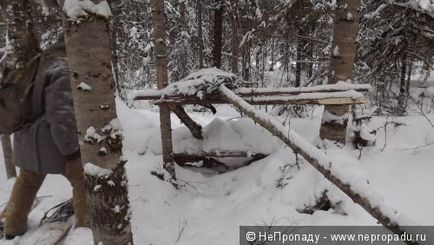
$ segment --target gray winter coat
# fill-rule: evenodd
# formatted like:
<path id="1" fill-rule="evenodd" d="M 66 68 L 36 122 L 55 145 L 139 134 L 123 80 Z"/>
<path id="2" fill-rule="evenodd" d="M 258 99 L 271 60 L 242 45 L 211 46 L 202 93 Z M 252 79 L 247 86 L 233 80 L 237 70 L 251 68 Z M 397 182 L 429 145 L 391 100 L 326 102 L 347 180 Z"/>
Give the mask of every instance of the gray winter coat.
<path id="1" fill-rule="evenodd" d="M 43 115 L 36 119 L 36 121 L 14 134 L 14 156 L 15 164 L 20 168 L 44 174 L 63 174 L 65 170 L 66 157 L 78 152 L 79 148 L 75 117 L 68 69 L 65 57 L 54 56 L 47 55 L 44 61 L 42 73 L 39 78 L 44 80 L 46 85 L 43 94 Z M 38 102 L 33 99 L 33 104 Z"/>

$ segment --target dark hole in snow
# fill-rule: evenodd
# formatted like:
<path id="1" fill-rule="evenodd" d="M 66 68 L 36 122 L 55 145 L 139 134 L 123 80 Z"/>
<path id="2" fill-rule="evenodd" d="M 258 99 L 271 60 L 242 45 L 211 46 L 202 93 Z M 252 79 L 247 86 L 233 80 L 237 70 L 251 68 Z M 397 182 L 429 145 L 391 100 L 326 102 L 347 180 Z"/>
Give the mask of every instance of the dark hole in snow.
<path id="1" fill-rule="evenodd" d="M 164 174 L 162 172 L 152 171 L 150 172 L 151 174 L 152 175 L 163 181 L 164 181 Z"/>
<path id="2" fill-rule="evenodd" d="M 326 190 L 322 193 L 321 197 L 317 198 L 317 199 L 314 205 L 308 206 L 306 204 L 304 209 L 298 209 L 296 210 L 300 213 L 309 214 L 311 215 L 317 211 L 321 210 L 324 211 L 334 210 L 336 214 L 346 215 L 346 213 L 341 210 L 339 206 L 340 202 L 336 203 L 332 203 L 328 197 L 327 196 L 327 190 Z"/>
<path id="3" fill-rule="evenodd" d="M 175 161 L 179 166 L 188 168 L 192 170 L 196 170 L 203 173 L 209 174 L 211 169 L 211 172 L 215 172 L 217 174 L 222 174 L 239 169 L 240 168 L 248 166 L 254 162 L 262 159 L 268 156 L 267 155 L 258 153 L 253 155 L 249 157 L 225 157 L 219 158 L 207 157 L 191 155 L 192 156 L 184 155 L 175 155 Z"/>

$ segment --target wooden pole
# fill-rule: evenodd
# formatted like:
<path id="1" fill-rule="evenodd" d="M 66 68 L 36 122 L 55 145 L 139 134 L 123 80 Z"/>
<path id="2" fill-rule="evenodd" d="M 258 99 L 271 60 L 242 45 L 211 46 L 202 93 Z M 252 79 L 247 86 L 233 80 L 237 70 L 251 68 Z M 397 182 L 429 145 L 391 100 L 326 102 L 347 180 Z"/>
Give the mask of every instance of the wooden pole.
<path id="1" fill-rule="evenodd" d="M 17 176 L 15 166 L 13 160 L 13 151 L 10 136 L 8 135 L 1 135 L 1 141 L 3 153 L 7 179 L 13 178 Z"/>
<path id="2" fill-rule="evenodd" d="M 164 89 L 168 84 L 167 60 L 166 47 L 165 43 L 166 39 L 166 34 L 164 12 L 164 0 L 152 0 L 152 12 L 155 29 L 154 33 L 155 43 L 155 48 L 157 67 L 156 65 L 157 73 L 157 86 L 159 90 Z M 173 148 L 172 137 L 171 120 L 170 109 L 167 104 L 162 104 L 160 107 L 160 124 L 162 145 L 164 168 L 170 175 L 173 180 L 176 180 L 175 168 L 173 158 Z"/>
<path id="3" fill-rule="evenodd" d="M 266 129 L 272 134 L 280 139 L 292 149 L 295 153 L 300 154 L 303 158 L 326 178 L 355 202 L 363 208 L 373 217 L 378 220 L 381 224 L 394 233 L 399 235 L 404 234 L 404 229 L 395 221 L 399 218 L 397 212 L 391 209 L 381 205 L 375 204 L 363 193 L 357 190 L 351 185 L 342 181 L 335 173 L 338 166 L 329 161 L 327 155 L 304 140 L 296 133 L 291 130 L 288 134 L 287 130 L 282 128 L 278 121 L 268 114 L 262 111 L 258 111 L 253 107 L 226 87 L 223 84 L 219 89 L 221 95 L 238 108 L 243 113 L 260 125 Z M 418 244 L 416 243 L 406 243 L 409 244 Z M 383 212 L 387 209 L 387 213 Z M 361 186 L 366 185 L 361 183 Z M 329 162 L 326 164 L 323 162 Z"/>

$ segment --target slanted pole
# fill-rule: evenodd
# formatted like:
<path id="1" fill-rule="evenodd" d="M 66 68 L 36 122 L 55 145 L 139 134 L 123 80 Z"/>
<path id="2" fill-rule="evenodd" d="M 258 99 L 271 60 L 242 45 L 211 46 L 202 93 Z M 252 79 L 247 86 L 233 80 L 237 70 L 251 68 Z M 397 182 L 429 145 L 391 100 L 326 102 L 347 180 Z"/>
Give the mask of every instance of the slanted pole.
<path id="1" fill-rule="evenodd" d="M 297 133 L 291 130 L 289 131 L 274 118 L 265 112 L 256 110 L 253 106 L 248 103 L 225 86 L 221 85 L 219 89 L 221 95 L 234 105 L 244 114 L 266 129 L 272 134 L 280 139 L 292 149 L 295 153 L 300 154 L 303 158 L 326 178 L 355 202 L 363 208 L 373 217 L 378 220 L 381 224 L 394 233 L 400 235 L 404 233 L 403 224 L 397 221 L 403 219 L 396 211 L 385 206 L 382 202 L 378 201 L 375 202 L 371 199 L 379 199 L 367 184 L 356 179 L 358 178 L 347 177 L 348 181 L 344 182 L 338 175 L 346 172 L 337 165 L 330 161 L 325 153 L 300 137 Z M 409 244 L 418 244 L 416 243 L 406 243 Z"/>
<path id="2" fill-rule="evenodd" d="M 164 0 L 152 0 L 152 12 L 155 29 L 154 33 L 155 41 L 155 45 L 157 77 L 157 86 L 159 90 L 164 89 L 168 84 L 167 61 L 165 39 L 166 41 L 164 10 Z M 175 170 L 173 156 L 173 151 L 172 134 L 170 109 L 168 104 L 160 104 L 160 124 L 163 156 L 164 168 L 170 175 L 173 180 L 176 180 Z"/>
<path id="3" fill-rule="evenodd" d="M 182 106 L 178 104 L 171 104 L 170 107 L 171 109 L 175 114 L 185 125 L 190 131 L 195 138 L 201 140 L 203 139 L 202 130 L 202 126 L 194 121 L 191 117 L 187 114 Z"/>

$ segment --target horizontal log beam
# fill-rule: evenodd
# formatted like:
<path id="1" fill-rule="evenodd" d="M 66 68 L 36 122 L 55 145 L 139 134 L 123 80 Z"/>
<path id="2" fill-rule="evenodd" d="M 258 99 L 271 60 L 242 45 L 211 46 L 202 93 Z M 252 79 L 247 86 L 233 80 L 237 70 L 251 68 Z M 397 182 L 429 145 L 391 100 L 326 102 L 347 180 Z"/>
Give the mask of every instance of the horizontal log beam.
<path id="1" fill-rule="evenodd" d="M 372 87 L 368 84 L 342 84 L 340 85 L 323 85 L 307 87 L 301 87 L 297 88 L 293 87 L 283 88 L 244 88 L 235 89 L 234 92 L 239 96 L 264 96 L 262 95 L 271 96 L 284 96 L 305 94 L 312 93 L 324 93 L 345 92 L 353 90 L 360 93 L 364 93 L 369 92 Z M 185 98 L 190 96 L 184 96 L 180 94 L 165 94 L 164 91 L 154 90 L 147 90 L 137 91 L 136 96 L 133 96 L 133 100 L 159 100 L 163 98 L 167 99 L 174 98 Z M 206 96 L 212 98 L 214 97 L 218 98 L 220 97 L 218 93 L 214 93 Z"/>
<path id="2" fill-rule="evenodd" d="M 301 87 L 297 88 L 293 87 L 274 89 L 276 88 L 240 88 L 233 91 L 240 96 L 249 95 L 247 96 L 256 95 L 254 96 L 263 95 L 297 95 L 307 93 L 323 93 L 344 92 L 352 90 L 357 92 L 364 93 L 368 92 L 373 88 L 367 84 L 347 84 L 344 86 L 328 85 L 324 85 L 308 87 Z"/>
<path id="3" fill-rule="evenodd" d="M 306 104 L 319 105 L 342 105 L 363 104 L 368 103 L 366 99 L 362 97 L 358 98 L 338 97 L 327 98 L 309 99 L 302 99 L 294 98 L 286 96 L 260 96 L 256 97 L 241 97 L 252 105 L 278 105 L 285 104 L 302 105 Z M 164 99 L 153 101 L 156 105 L 163 104 L 181 104 L 183 105 L 200 104 L 204 102 L 211 104 L 230 104 L 230 102 L 223 98 L 210 98 L 200 99 L 196 97 L 185 97 L 183 98 L 174 98 Z"/>
<path id="4" fill-rule="evenodd" d="M 368 103 L 361 93 L 369 91 L 370 85 L 356 85 L 347 84 L 334 87 L 329 85 L 325 85 L 313 87 L 297 88 L 272 89 L 268 88 L 257 89 L 251 88 L 242 88 L 234 90 L 234 93 L 241 97 L 252 105 L 270 105 L 291 104 L 300 105 L 304 104 L 325 105 L 340 105 L 363 104 Z M 150 100 L 156 104 L 179 104 L 183 105 L 208 103 L 209 104 L 230 104 L 227 100 L 218 93 L 213 93 L 205 95 L 201 98 L 194 96 L 173 95 L 167 96 L 162 96 L 159 91 L 148 91 L 140 95 L 135 97 L 134 100 Z"/>

